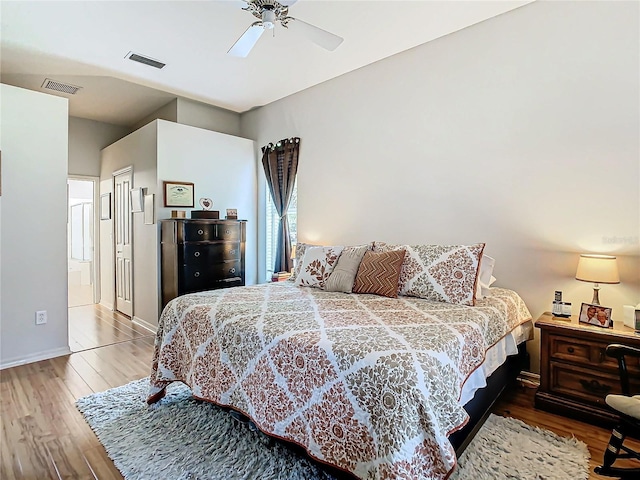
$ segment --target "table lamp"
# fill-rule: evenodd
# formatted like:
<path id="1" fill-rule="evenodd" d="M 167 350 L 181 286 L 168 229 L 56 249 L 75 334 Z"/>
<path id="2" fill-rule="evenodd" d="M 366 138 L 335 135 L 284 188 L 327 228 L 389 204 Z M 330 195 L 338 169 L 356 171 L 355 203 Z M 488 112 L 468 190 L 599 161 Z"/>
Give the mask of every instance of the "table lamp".
<path id="1" fill-rule="evenodd" d="M 295 267 L 296 259 L 296 244 L 292 244 L 291 249 L 291 253 L 290 257 L 292 260 L 292 265 L 291 272 L 293 273 Z"/>
<path id="2" fill-rule="evenodd" d="M 579 260 L 575 279 L 582 281 L 594 283 L 594 290 L 593 299 L 591 303 L 596 305 L 600 305 L 599 296 L 600 283 L 609 284 L 616 284 L 620 283 L 616 257 L 608 255 L 581 254 Z"/>

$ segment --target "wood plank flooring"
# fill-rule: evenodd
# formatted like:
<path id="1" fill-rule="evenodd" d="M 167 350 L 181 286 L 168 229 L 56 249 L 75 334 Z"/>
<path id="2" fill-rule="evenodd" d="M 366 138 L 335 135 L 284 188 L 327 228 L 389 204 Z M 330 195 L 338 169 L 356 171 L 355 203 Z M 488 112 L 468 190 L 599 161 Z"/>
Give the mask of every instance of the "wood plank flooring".
<path id="1" fill-rule="evenodd" d="M 148 336 L 154 334 L 148 330 L 134 323 L 128 318 L 118 312 L 114 312 L 99 304 L 92 304 L 69 308 L 69 339 L 71 352 L 76 352 Z"/>
<path id="2" fill-rule="evenodd" d="M 94 332 L 104 340 L 108 331 L 112 334 L 110 345 L 83 351 L 66 356 L 7 369 L 0 372 L 0 426 L 2 431 L 0 441 L 0 478 L 4 480 L 91 479 L 121 479 L 122 477 L 91 430 L 75 407 L 75 400 L 82 396 L 121 385 L 149 375 L 154 336 L 132 329 L 129 340 L 117 325 L 106 327 L 96 325 Z M 591 453 L 591 470 L 600 463 L 610 432 L 588 424 L 533 409 L 533 388 L 522 384 L 511 389 L 503 395 L 494 408 L 494 413 L 521 419 L 527 423 L 551 430 L 563 436 L 574 436 L 587 444 Z M 591 473 L 590 480 L 604 478 Z M 78 321 L 83 313 L 78 311 Z M 636 442 L 635 447 L 640 448 L 640 442 Z M 94 315 L 86 312 L 89 319 Z"/>

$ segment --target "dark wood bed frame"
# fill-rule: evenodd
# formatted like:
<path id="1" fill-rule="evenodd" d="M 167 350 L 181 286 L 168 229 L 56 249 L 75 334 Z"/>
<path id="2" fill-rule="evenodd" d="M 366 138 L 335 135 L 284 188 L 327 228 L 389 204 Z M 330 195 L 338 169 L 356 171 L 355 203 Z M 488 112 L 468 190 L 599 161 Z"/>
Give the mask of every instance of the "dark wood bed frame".
<path id="1" fill-rule="evenodd" d="M 476 391 L 474 398 L 464 406 L 465 409 L 470 416 L 470 420 L 465 427 L 451 435 L 449 438 L 456 451 L 458 457 L 462 454 L 473 438 L 480 429 L 489 415 L 494 404 L 508 385 L 515 381 L 520 372 L 524 369 L 529 368 L 529 356 L 526 350 L 526 341 L 518 345 L 518 354 L 507 357 L 505 363 L 498 368 L 487 380 L 487 386 Z"/>

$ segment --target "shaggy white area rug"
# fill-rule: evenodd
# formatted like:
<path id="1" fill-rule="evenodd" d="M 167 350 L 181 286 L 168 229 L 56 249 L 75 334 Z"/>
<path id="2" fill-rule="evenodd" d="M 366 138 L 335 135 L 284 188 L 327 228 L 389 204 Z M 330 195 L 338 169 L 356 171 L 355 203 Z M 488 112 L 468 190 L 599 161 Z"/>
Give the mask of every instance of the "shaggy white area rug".
<path id="1" fill-rule="evenodd" d="M 214 405 L 193 399 L 188 388 L 178 383 L 168 386 L 166 397 L 151 407 L 145 403 L 149 379 L 143 379 L 100 393 L 92 394 L 77 400 L 77 406 L 103 445 L 116 466 L 127 480 L 237 480 L 244 479 L 277 480 L 328 480 L 334 478 L 307 458 L 278 441 L 273 440 Z M 518 420 L 491 415 L 463 455 L 451 480 L 516 479 L 547 480 L 588 479 L 588 455 L 586 444 L 573 439 L 562 438 L 551 432 L 529 426 Z"/>

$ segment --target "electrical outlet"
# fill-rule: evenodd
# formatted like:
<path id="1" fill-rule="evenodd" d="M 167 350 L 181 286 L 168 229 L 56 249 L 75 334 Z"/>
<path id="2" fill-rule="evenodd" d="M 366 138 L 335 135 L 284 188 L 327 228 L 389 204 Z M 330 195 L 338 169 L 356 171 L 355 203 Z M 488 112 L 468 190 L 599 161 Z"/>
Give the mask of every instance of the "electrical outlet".
<path id="1" fill-rule="evenodd" d="M 36 325 L 46 324 L 47 322 L 47 311 L 37 311 L 36 313 L 36 317 L 35 321 Z"/>

